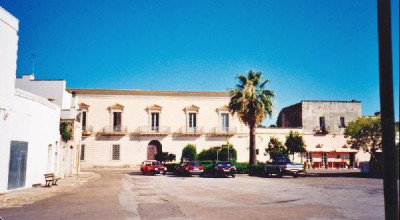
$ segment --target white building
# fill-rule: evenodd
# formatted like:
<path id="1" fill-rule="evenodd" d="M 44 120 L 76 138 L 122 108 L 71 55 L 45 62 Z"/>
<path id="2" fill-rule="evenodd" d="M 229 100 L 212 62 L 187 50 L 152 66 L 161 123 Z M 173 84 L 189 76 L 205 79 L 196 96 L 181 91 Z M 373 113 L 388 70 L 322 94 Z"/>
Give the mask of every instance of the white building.
<path id="1" fill-rule="evenodd" d="M 60 113 L 61 121 L 59 122 L 68 124 L 68 128 L 72 134 L 72 139 L 66 142 L 61 141 L 60 150 L 62 153 L 62 164 L 57 172 L 57 176 L 63 177 L 79 173 L 79 161 L 78 157 L 81 141 L 81 133 L 80 112 L 77 108 L 77 101 L 75 96 L 66 91 L 66 80 L 36 80 L 34 74 L 26 74 L 19 78 L 16 79 L 16 87 L 40 96 L 56 104 L 61 110 L 61 115 Z"/>
<path id="2" fill-rule="evenodd" d="M 19 89 L 15 89 L 16 66 L 18 43 L 18 20 L 2 8 L 0 6 L 0 113 L 0 192 L 2 192 L 17 188 L 30 187 L 35 184 L 44 182 L 44 174 L 56 171 L 60 163 L 60 159 L 57 155 L 57 150 L 60 145 L 59 125 L 60 113 L 60 108 L 55 104 L 41 97 Z"/>

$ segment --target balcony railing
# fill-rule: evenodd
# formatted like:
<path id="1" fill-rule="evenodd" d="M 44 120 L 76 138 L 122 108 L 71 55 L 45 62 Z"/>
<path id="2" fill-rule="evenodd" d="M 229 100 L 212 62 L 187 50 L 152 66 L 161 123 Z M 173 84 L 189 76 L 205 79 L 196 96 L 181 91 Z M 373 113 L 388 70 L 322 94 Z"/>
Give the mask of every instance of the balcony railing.
<path id="1" fill-rule="evenodd" d="M 89 125 L 90 126 L 85 125 L 87 126 L 82 126 L 82 136 L 88 136 L 92 134 L 93 132 L 93 127 Z"/>
<path id="2" fill-rule="evenodd" d="M 140 126 L 138 129 L 138 133 L 142 135 L 168 135 L 170 132 L 170 127 L 168 126 Z"/>
<path id="3" fill-rule="evenodd" d="M 127 134 L 127 127 L 125 126 L 106 126 L 98 133 L 100 133 L 104 135 L 112 135 L 119 136 Z"/>
<path id="4" fill-rule="evenodd" d="M 204 133 L 204 131 L 203 127 L 181 127 L 178 132 L 179 134 L 184 135 L 200 135 Z"/>
<path id="5" fill-rule="evenodd" d="M 318 134 L 328 134 L 331 130 L 330 131 L 330 126 L 325 126 L 323 127 L 317 126 L 314 128 L 314 132 Z"/>
<path id="6" fill-rule="evenodd" d="M 211 133 L 214 135 L 219 136 L 232 136 L 236 134 L 237 132 L 237 128 L 235 127 L 214 127 Z"/>

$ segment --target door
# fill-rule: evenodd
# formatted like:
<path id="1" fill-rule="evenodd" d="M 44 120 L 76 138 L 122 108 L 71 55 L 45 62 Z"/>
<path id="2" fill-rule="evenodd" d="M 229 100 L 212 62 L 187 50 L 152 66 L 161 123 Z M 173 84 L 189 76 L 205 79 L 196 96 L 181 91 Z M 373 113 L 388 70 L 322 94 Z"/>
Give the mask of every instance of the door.
<path id="1" fill-rule="evenodd" d="M 354 168 L 354 166 L 355 154 L 351 153 L 350 152 L 349 159 L 349 166 L 353 168 Z"/>
<path id="2" fill-rule="evenodd" d="M 326 167 L 327 165 L 327 154 L 326 153 L 322 153 L 322 167 Z"/>
<path id="3" fill-rule="evenodd" d="M 159 130 L 159 113 L 151 113 L 151 130 L 155 132 L 158 132 Z"/>
<path id="4" fill-rule="evenodd" d="M 229 114 L 224 113 L 222 114 L 221 115 L 221 119 L 222 131 L 228 132 L 229 130 Z"/>
<path id="5" fill-rule="evenodd" d="M 27 158 L 28 142 L 12 141 L 11 140 L 10 151 L 9 169 L 8 180 L 8 190 L 13 189 L 20 188 L 25 186 L 26 174 Z"/>
<path id="6" fill-rule="evenodd" d="M 189 113 L 189 132 L 196 132 L 197 122 L 196 117 L 196 113 Z"/>
<path id="7" fill-rule="evenodd" d="M 121 130 L 121 112 L 113 112 L 113 131 L 116 132 L 120 132 Z"/>

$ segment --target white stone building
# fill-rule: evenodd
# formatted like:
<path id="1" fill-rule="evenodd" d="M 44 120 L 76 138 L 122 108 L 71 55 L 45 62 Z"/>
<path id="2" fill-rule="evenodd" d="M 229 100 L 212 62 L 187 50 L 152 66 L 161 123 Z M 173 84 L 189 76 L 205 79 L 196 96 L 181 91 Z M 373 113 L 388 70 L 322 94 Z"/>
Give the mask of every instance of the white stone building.
<path id="1" fill-rule="evenodd" d="M 62 152 L 62 164 L 56 175 L 60 177 L 70 176 L 70 175 L 79 173 L 79 152 L 81 141 L 81 133 L 80 112 L 77 108 L 77 101 L 75 96 L 66 91 L 66 80 L 36 80 L 34 74 L 26 74 L 21 77 L 16 79 L 16 88 L 22 89 L 42 97 L 56 104 L 60 109 L 60 123 L 68 123 L 68 128 L 72 134 L 72 139 L 66 142 L 62 141 L 60 147 L 59 151 Z"/>
<path id="2" fill-rule="evenodd" d="M 118 166 L 133 167 L 138 165 L 144 160 L 154 158 L 155 148 L 154 143 L 161 143 L 163 152 L 175 153 L 179 161 L 183 147 L 189 144 L 195 144 L 199 153 L 203 149 L 215 146 L 220 146 L 228 142 L 233 143 L 238 151 L 238 161 L 248 161 L 248 128 L 241 123 L 238 118 L 229 114 L 227 106 L 229 99 L 229 92 L 183 92 L 161 91 L 115 90 L 69 89 L 68 91 L 75 92 L 80 101 L 79 106 L 82 111 L 82 122 L 83 130 L 82 145 L 80 157 L 82 167 L 99 167 Z"/>
<path id="3" fill-rule="evenodd" d="M 55 172 L 59 167 L 60 159 L 55 153 L 60 145 L 59 125 L 60 113 L 60 108 L 55 104 L 41 97 L 20 89 L 15 89 L 16 66 L 18 43 L 18 20 L 2 8 L 0 6 L 0 113 L 0 192 L 6 191 L 18 188 L 31 187 L 33 184 L 44 183 L 44 173 Z"/>

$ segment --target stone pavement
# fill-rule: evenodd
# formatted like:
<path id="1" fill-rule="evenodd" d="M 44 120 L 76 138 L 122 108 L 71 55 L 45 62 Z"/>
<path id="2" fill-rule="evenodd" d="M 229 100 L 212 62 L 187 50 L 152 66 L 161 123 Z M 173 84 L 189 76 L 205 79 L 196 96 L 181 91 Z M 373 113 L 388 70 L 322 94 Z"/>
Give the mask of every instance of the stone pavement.
<path id="1" fill-rule="evenodd" d="M 64 179 L 61 179 L 57 182 L 58 186 L 45 187 L 44 184 L 38 187 L 18 189 L 10 191 L 0 195 L 0 208 L 6 208 L 14 206 L 20 206 L 26 204 L 30 204 L 39 200 L 51 197 L 55 195 L 72 189 L 77 186 L 79 186 L 91 180 L 100 178 L 99 174 L 91 172 L 82 172 L 78 175 L 71 176 Z"/>

